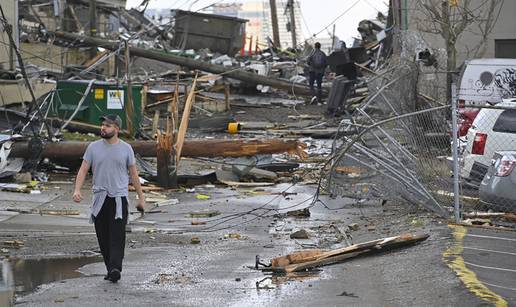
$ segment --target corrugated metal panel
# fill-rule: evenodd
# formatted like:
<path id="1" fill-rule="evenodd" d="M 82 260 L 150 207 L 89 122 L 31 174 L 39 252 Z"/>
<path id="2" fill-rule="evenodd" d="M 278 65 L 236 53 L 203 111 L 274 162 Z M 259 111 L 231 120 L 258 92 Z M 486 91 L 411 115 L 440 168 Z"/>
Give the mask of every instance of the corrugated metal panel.
<path id="1" fill-rule="evenodd" d="M 196 49 L 209 48 L 211 51 L 232 54 L 236 53 L 242 46 L 245 33 L 245 24 L 247 20 L 238 18 L 218 15 L 200 13 L 178 10 L 171 11 L 175 17 L 174 35 L 173 44 L 177 47 L 183 49 Z"/>

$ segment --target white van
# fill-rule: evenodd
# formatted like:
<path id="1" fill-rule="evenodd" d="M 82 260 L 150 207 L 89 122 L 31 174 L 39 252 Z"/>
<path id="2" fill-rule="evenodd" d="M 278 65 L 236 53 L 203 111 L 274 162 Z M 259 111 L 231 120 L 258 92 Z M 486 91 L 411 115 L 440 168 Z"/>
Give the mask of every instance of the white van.
<path id="1" fill-rule="evenodd" d="M 475 59 L 467 62 L 461 75 L 458 93 L 459 104 L 471 104 L 475 105 L 496 104 L 500 102 L 505 98 L 510 98 L 514 96 L 514 83 L 512 90 L 510 82 L 516 80 L 516 59 L 486 59 Z"/>

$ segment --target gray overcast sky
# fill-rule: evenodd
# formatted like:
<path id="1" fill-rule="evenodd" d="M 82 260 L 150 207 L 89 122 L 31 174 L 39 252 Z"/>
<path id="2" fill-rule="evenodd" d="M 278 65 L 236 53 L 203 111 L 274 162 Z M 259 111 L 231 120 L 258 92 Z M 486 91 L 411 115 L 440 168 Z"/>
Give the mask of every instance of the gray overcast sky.
<path id="1" fill-rule="evenodd" d="M 301 3 L 301 8 L 304 19 L 303 26 L 303 35 L 307 38 L 312 34 L 320 32 L 336 18 L 343 13 L 347 11 L 344 15 L 335 22 L 336 26 L 336 34 L 341 40 L 345 40 L 348 43 L 352 41 L 351 37 L 357 37 L 358 33 L 356 29 L 360 20 L 374 18 L 380 10 L 386 14 L 388 6 L 388 0 L 297 0 Z M 166 8 L 170 9 L 175 8 L 188 9 L 192 3 L 191 10 L 197 10 L 214 3 L 221 3 L 244 2 L 247 0 L 226 0 L 222 1 L 212 0 L 174 0 L 170 1 L 154 0 L 150 0 L 149 8 Z M 327 37 L 331 36 L 332 26 L 330 26 L 316 37 Z M 127 0 L 127 7 L 133 7 L 139 5 L 143 0 Z M 277 11 L 284 12 L 280 7 Z"/>

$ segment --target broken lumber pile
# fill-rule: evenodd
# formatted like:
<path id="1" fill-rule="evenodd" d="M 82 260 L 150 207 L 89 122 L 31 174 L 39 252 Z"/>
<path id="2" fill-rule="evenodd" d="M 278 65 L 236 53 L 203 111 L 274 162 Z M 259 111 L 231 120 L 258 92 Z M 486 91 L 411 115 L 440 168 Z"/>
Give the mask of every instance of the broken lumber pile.
<path id="1" fill-rule="evenodd" d="M 427 234 L 412 234 L 408 233 L 402 235 L 355 244 L 350 246 L 328 251 L 318 250 L 312 250 L 297 252 L 284 256 L 275 258 L 271 260 L 271 266 L 263 268 L 263 270 L 271 271 L 281 273 L 286 273 L 303 271 L 326 265 L 337 263 L 360 255 L 410 245 L 425 240 L 430 236 Z"/>
<path id="2" fill-rule="evenodd" d="M 308 86 L 304 84 L 296 83 L 267 76 L 259 75 L 255 73 L 226 67 L 205 62 L 198 60 L 182 57 L 166 53 L 161 50 L 148 50 L 137 47 L 129 47 L 130 54 L 134 56 L 146 58 L 199 70 L 216 74 L 223 74 L 227 77 L 239 80 L 253 84 L 258 84 L 265 85 L 290 92 L 294 92 L 297 95 L 301 95 L 312 96 Z M 56 31 L 53 34 L 58 38 L 74 42 L 80 42 L 81 45 L 100 47 L 114 51 L 118 50 L 121 42 L 83 36 L 67 32 Z"/>
<path id="3" fill-rule="evenodd" d="M 250 140 L 219 140 L 199 139 L 197 140 L 185 140 L 181 155 L 184 157 L 232 157 L 253 156 L 259 154 L 263 154 L 288 153 L 298 155 L 302 160 L 307 157 L 306 151 L 306 144 L 297 140 L 284 140 L 276 139 L 260 140 L 256 139 Z M 41 157 L 45 158 L 65 160 L 74 160 L 82 158 L 86 148 L 90 142 L 70 141 L 51 143 L 46 144 L 44 148 Z M 128 142 L 136 153 L 143 157 L 156 157 L 157 141 L 133 141 Z M 17 157 L 26 158 L 30 156 L 29 142 L 17 142 L 12 145 L 10 157 Z"/>

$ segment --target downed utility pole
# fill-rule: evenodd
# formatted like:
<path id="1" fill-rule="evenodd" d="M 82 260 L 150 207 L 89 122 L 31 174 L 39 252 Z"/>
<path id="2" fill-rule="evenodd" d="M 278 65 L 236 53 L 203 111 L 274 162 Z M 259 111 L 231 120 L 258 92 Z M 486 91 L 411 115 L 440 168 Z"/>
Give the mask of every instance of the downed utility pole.
<path id="1" fill-rule="evenodd" d="M 136 47 L 129 47 L 131 55 L 160 61 L 174 64 L 211 73 L 225 75 L 223 76 L 254 84 L 258 84 L 265 85 L 290 92 L 296 95 L 301 95 L 310 96 L 310 92 L 309 87 L 304 84 L 296 83 L 260 75 L 253 73 L 230 67 L 226 67 L 188 58 L 165 53 L 164 51 L 152 50 L 148 50 Z M 85 45 L 96 46 L 115 51 L 119 48 L 119 42 L 106 40 L 97 38 L 86 37 L 71 33 L 57 31 L 53 34 L 58 38 L 71 41 L 75 41 Z"/>
<path id="2" fill-rule="evenodd" d="M 263 154 L 288 153 L 296 155 L 303 159 L 307 157 L 305 150 L 307 145 L 297 140 L 270 139 L 268 140 L 211 140 L 200 139 L 196 140 L 184 140 L 181 157 L 232 157 L 253 156 L 259 154 Z M 86 149 L 90 142 L 70 141 L 62 141 L 64 142 L 50 143 L 46 144 L 41 156 L 43 158 L 67 160 L 74 160 L 81 159 Z M 129 143 L 133 148 L 134 152 L 143 157 L 156 157 L 157 147 L 156 141 L 130 141 Z M 14 142 L 9 157 L 19 157 L 24 158 L 29 157 L 29 142 Z"/>

